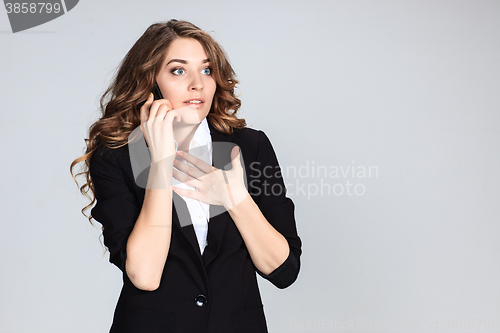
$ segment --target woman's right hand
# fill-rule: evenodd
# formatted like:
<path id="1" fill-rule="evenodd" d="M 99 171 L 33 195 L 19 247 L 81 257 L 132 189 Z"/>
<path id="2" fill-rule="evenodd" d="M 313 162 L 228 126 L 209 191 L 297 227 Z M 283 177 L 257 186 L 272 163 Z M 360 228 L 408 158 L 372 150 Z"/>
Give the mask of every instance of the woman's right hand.
<path id="1" fill-rule="evenodd" d="M 154 100 L 153 94 L 151 94 L 140 110 L 141 129 L 148 145 L 153 163 L 166 159 L 169 163 L 173 164 L 176 154 L 173 131 L 173 121 L 181 121 L 181 115 L 175 110 L 173 110 L 172 104 L 167 99 Z"/>

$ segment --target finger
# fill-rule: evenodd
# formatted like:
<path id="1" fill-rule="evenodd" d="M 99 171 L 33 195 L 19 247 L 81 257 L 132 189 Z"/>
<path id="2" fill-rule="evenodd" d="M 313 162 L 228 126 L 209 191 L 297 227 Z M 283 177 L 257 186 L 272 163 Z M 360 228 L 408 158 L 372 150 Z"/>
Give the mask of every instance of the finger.
<path id="1" fill-rule="evenodd" d="M 144 104 L 140 109 L 140 118 L 141 124 L 148 120 L 149 116 L 149 111 L 150 107 L 154 100 L 154 97 L 152 93 L 151 93 L 148 98 Z"/>
<path id="2" fill-rule="evenodd" d="M 163 99 L 159 100 L 157 100 L 153 101 L 153 102 L 150 109 L 149 120 L 152 120 L 157 116 L 158 110 L 163 104 L 168 110 L 172 110 L 172 105 L 169 100 Z"/>
<path id="3" fill-rule="evenodd" d="M 232 167 L 235 168 L 241 168 L 241 161 L 240 159 L 241 151 L 239 147 L 240 146 L 235 146 L 231 151 L 231 155 Z"/>
<path id="4" fill-rule="evenodd" d="M 201 185 L 200 181 L 188 175 L 173 168 L 172 171 L 172 176 L 179 181 L 185 184 L 193 187 L 199 190 L 201 186 Z"/>
<path id="5" fill-rule="evenodd" d="M 147 146 L 149 147 L 151 146 L 148 133 L 146 124 L 149 117 L 149 111 L 150 107 L 154 100 L 154 95 L 151 93 L 146 101 L 140 109 L 140 115 L 141 125 L 140 125 L 142 133 L 145 138 Z"/>
<path id="6" fill-rule="evenodd" d="M 174 121 L 174 120 L 178 122 L 181 121 L 181 116 L 177 110 L 170 110 L 166 115 L 164 119 L 164 120 L 170 122 L 168 123 L 173 123 Z"/>
<path id="7" fill-rule="evenodd" d="M 150 147 L 150 142 L 148 138 L 148 133 L 146 125 L 145 127 L 143 122 L 142 124 L 141 122 L 140 128 L 141 126 L 141 130 L 146 141 L 147 148 L 148 147 Z"/>
<path id="8" fill-rule="evenodd" d="M 177 155 L 189 162 L 202 171 L 206 173 L 209 173 L 213 171 L 212 166 L 207 164 L 207 163 L 200 159 L 186 152 L 181 151 L 177 151 Z"/>
<path id="9" fill-rule="evenodd" d="M 154 119 L 154 122 L 162 122 L 169 111 L 171 111 L 171 108 L 167 105 L 163 103 L 161 104 L 160 104 L 157 110 L 156 115 Z"/>
<path id="10" fill-rule="evenodd" d="M 186 124 L 190 124 L 192 125 L 201 123 L 203 119 L 200 119 L 200 115 L 199 115 L 195 105 L 194 104 L 174 109 L 178 111 L 182 118 L 182 122 Z"/>
<path id="11" fill-rule="evenodd" d="M 204 197 L 202 193 L 198 191 L 184 189 L 174 186 L 172 186 L 172 190 L 178 194 L 185 197 L 195 199 L 204 202 Z"/>
<path id="12" fill-rule="evenodd" d="M 204 172 L 183 162 L 176 158 L 173 165 L 175 167 L 180 171 L 196 179 L 200 179 L 203 176 L 207 174 Z"/>

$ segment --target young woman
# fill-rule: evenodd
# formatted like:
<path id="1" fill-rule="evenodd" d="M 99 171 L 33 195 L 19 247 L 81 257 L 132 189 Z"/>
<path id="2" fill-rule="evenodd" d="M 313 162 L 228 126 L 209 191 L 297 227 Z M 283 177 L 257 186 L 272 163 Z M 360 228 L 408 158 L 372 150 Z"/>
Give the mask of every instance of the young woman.
<path id="1" fill-rule="evenodd" d="M 301 242 L 296 229 L 293 202 L 288 198 L 276 156 L 268 138 L 263 132 L 247 128 L 244 120 L 235 117 L 241 101 L 233 94 L 237 81 L 233 70 L 220 46 L 205 32 L 189 22 L 171 20 L 151 25 L 126 55 L 113 82 L 101 99 L 102 117 L 90 127 L 86 154 L 72 162 L 71 169 L 78 163 L 84 160 L 86 183 L 79 190 L 85 194 L 90 190 L 95 198 L 82 212 L 95 203 L 90 217 L 102 224 L 105 245 L 110 250 L 110 261 L 123 272 L 123 286 L 115 311 L 111 332 L 180 332 L 253 333 L 268 332 L 255 272 L 279 288 L 286 288 L 296 280 L 300 268 Z M 131 143 L 142 141 L 149 152 L 149 166 L 139 173 L 132 166 L 137 164 Z M 137 127 L 144 137 L 129 141 Z"/>

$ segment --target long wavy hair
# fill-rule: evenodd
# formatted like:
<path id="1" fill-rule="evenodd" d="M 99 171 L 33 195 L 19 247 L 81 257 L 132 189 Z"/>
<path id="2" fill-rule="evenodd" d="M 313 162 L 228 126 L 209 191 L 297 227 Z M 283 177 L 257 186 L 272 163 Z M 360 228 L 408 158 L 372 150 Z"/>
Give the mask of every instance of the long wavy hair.
<path id="1" fill-rule="evenodd" d="M 212 66 L 211 74 L 216 83 L 216 90 L 207 119 L 218 131 L 227 134 L 231 134 L 235 128 L 244 128 L 246 124 L 245 120 L 236 118 L 236 114 L 241 105 L 241 101 L 235 95 L 234 89 L 238 82 L 235 78 L 235 73 L 223 50 L 209 34 L 189 22 L 172 19 L 171 21 L 152 24 L 137 41 L 129 51 L 119 66 L 111 84 L 100 99 L 100 108 L 103 116 L 89 127 L 85 154 L 74 160 L 70 166 L 70 173 L 78 186 L 73 170 L 76 164 L 84 162 L 83 169 L 75 176 L 84 175 L 86 182 L 79 188 L 81 193 L 92 201 L 80 211 L 87 217 L 93 226 L 92 216 L 84 213 L 96 202 L 93 182 L 89 171 L 90 159 L 95 150 L 101 145 L 111 149 L 116 149 L 128 144 L 128 138 L 132 131 L 140 125 L 140 107 L 146 100 L 153 90 L 156 75 L 160 68 L 171 42 L 178 38 L 193 38 L 200 42 L 203 47 Z"/>

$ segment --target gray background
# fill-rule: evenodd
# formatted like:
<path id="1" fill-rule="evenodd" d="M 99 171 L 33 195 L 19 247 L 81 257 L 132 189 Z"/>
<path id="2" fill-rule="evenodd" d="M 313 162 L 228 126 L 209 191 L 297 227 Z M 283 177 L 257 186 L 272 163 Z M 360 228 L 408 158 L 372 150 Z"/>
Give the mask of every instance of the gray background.
<path id="1" fill-rule="evenodd" d="M 90 202 L 80 194 L 68 171 L 71 161 L 82 154 L 88 127 L 99 117 L 98 100 L 126 52 L 151 23 L 172 18 L 186 19 L 211 32 L 226 50 L 241 82 L 242 114 L 252 128 L 264 130 L 271 140 L 283 169 L 318 166 L 337 168 L 377 166 L 379 175 L 365 178 L 349 175 L 318 177 L 283 172 L 296 208 L 299 235 L 303 241 L 302 266 L 298 281 L 283 291 L 258 277 L 270 332 L 312 332 L 335 331 L 380 332 L 499 332 L 498 327 L 486 329 L 485 320 L 500 320 L 500 223 L 500 154 L 500 1 L 491 1 L 147 1 L 106 1 L 83 1 L 62 17 L 22 33 L 12 34 L 5 10 L 0 8 L 0 90 L 2 99 L 1 144 L 2 230 L 0 234 L 0 332 L 107 332 L 121 286 L 121 272 L 109 262 L 99 241 L 100 225 L 91 226 L 79 210 Z M 364 191 L 363 195 L 316 193 L 322 183 L 324 192 L 337 184 L 337 193 L 348 181 Z M 362 321 L 387 327 L 361 326 Z M 307 186 L 297 192 L 295 184 Z"/>

